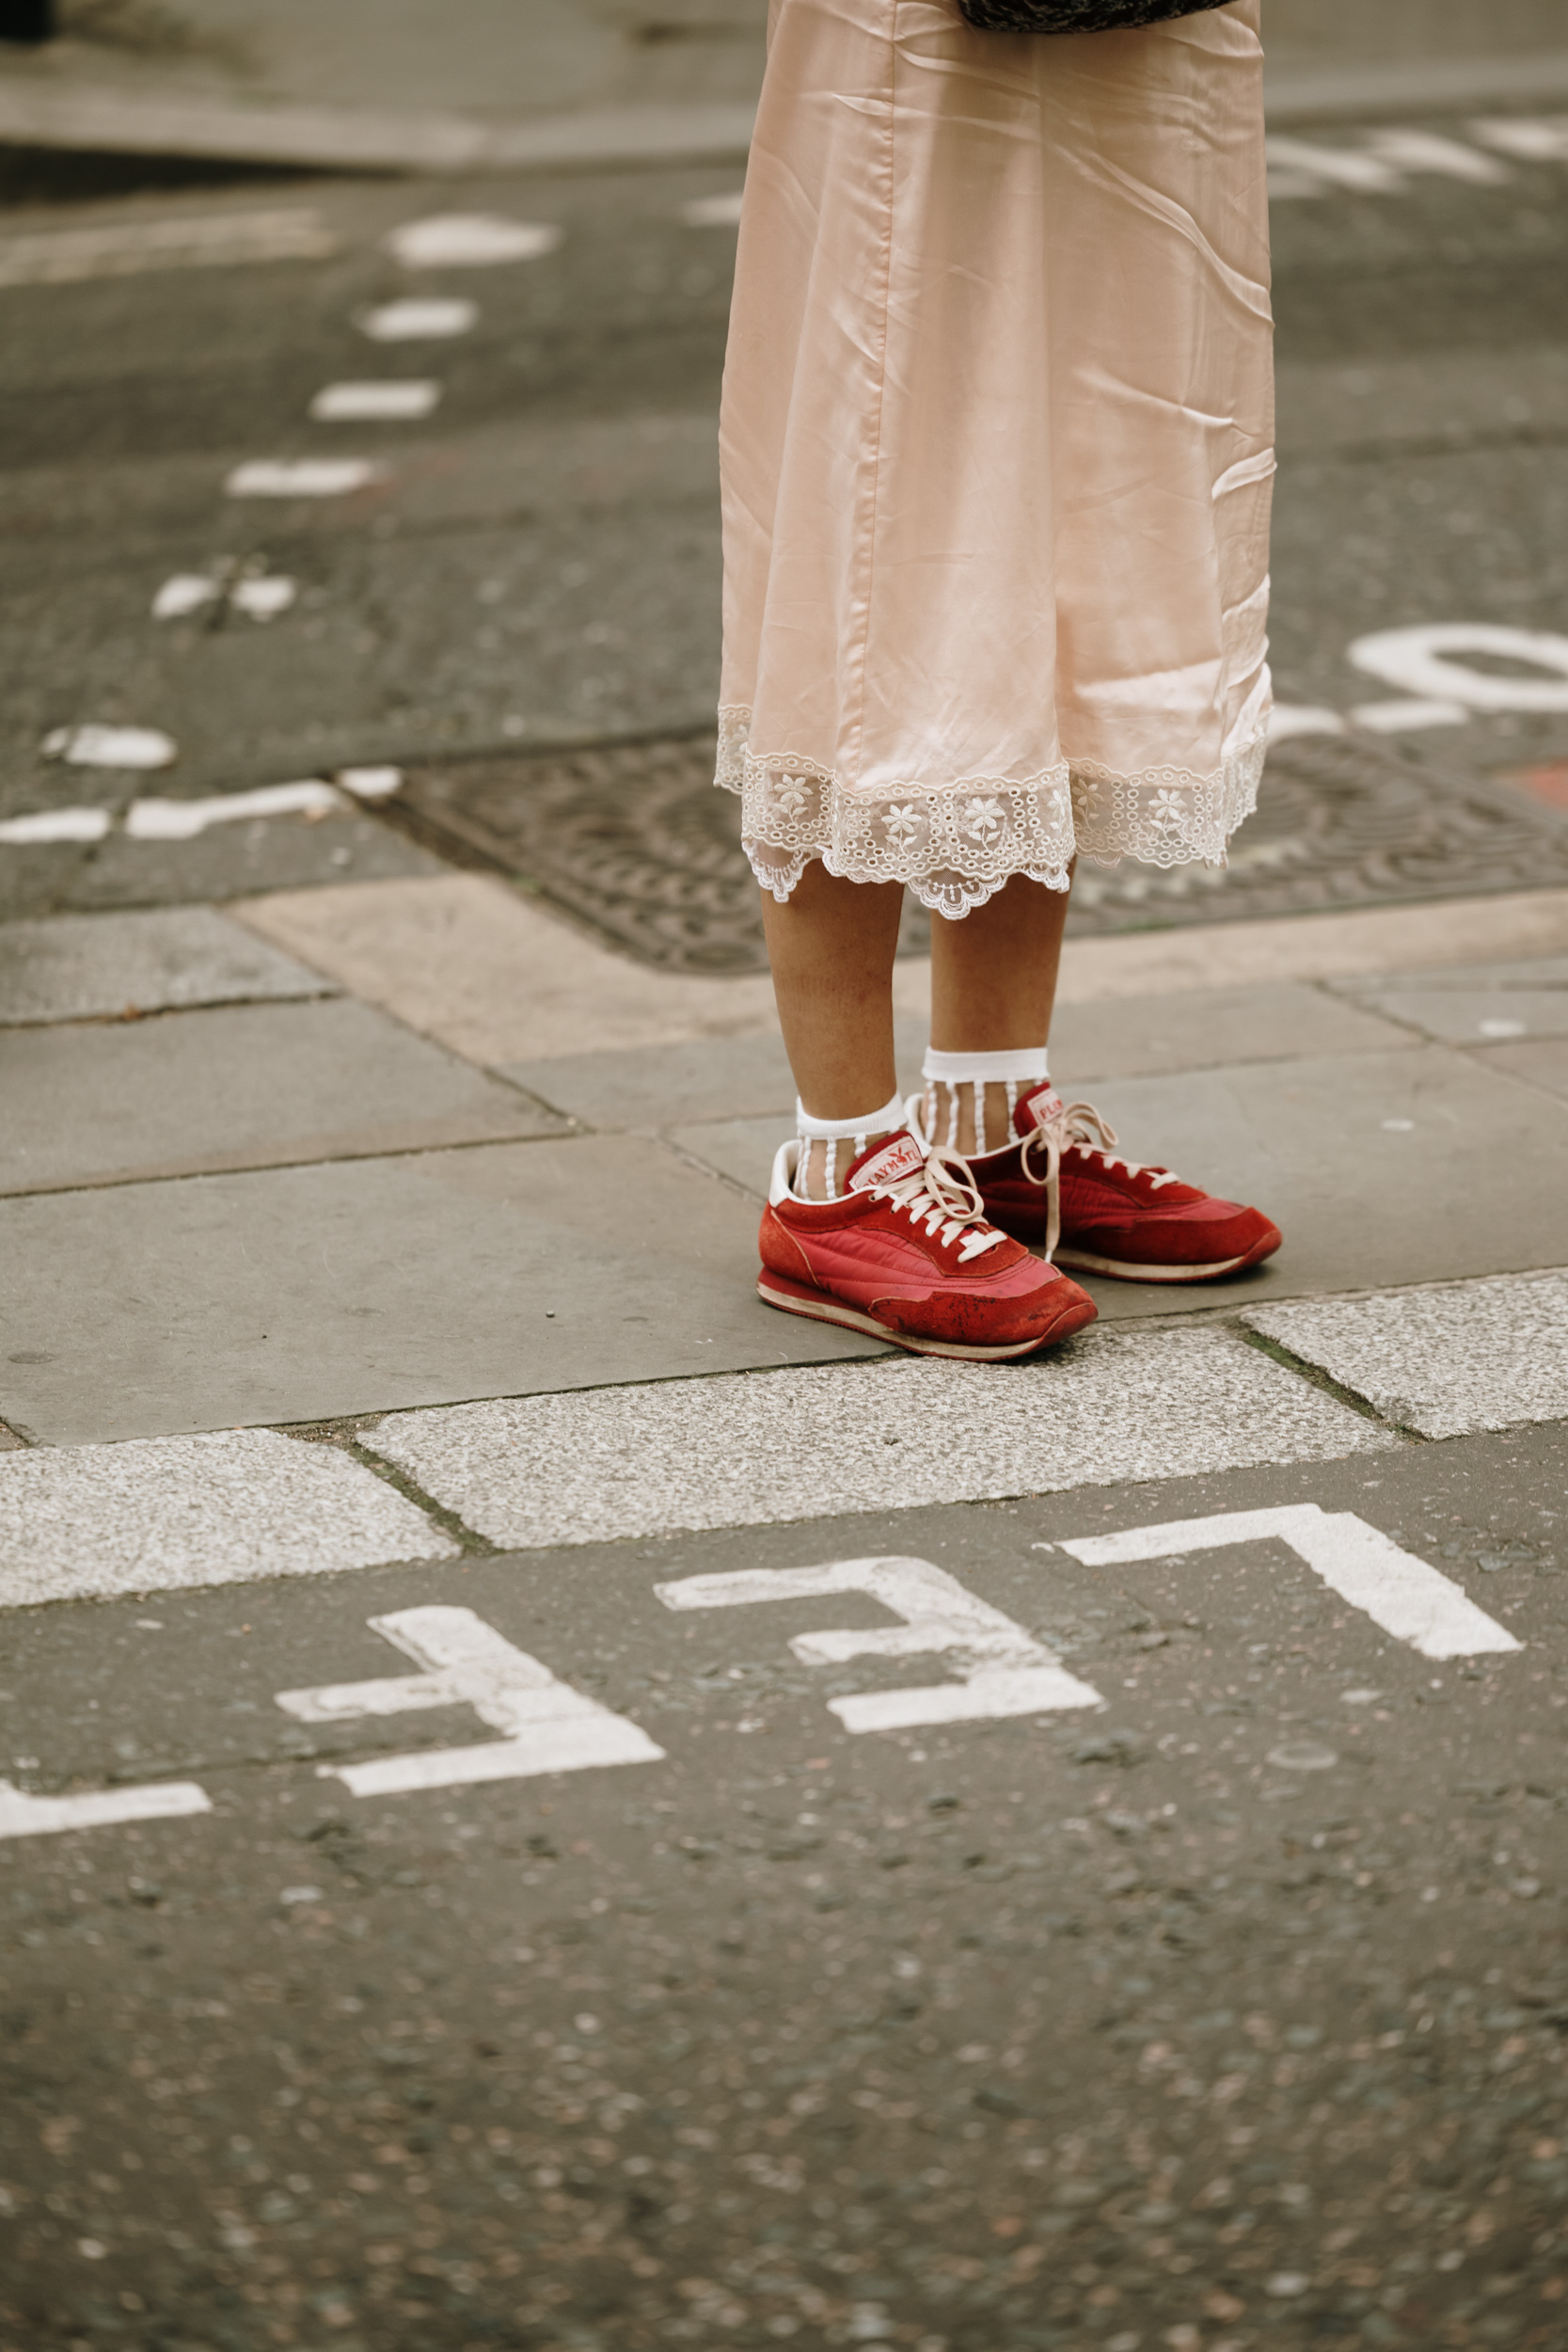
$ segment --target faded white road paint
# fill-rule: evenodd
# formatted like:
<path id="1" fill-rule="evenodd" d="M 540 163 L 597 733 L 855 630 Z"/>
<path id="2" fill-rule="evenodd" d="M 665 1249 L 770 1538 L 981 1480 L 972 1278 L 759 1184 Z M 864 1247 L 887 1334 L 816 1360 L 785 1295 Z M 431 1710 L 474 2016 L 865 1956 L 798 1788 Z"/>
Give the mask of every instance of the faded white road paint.
<path id="1" fill-rule="evenodd" d="M 75 281 L 176 268 L 327 257 L 337 251 L 339 241 L 313 211 L 277 210 L 36 232 L 0 237 L 0 287 Z"/>
<path id="2" fill-rule="evenodd" d="M 382 342 L 443 339 L 461 336 L 472 330 L 480 314 L 477 304 L 466 298 L 430 298 L 399 299 L 361 313 L 356 323 L 368 338 Z"/>
<path id="3" fill-rule="evenodd" d="M 225 597 L 230 608 L 258 622 L 267 622 L 292 606 L 297 595 L 297 582 L 287 575 L 264 573 L 257 575 L 245 574 L 229 580 L 212 574 L 175 574 L 162 583 L 151 604 L 152 618 L 163 620 L 182 618 Z"/>
<path id="4" fill-rule="evenodd" d="M 792 1652 L 806 1664 L 838 1664 L 861 1657 L 901 1659 L 935 1653 L 950 1656 L 962 1679 L 931 1686 L 881 1691 L 832 1699 L 827 1704 L 851 1734 L 1103 1705 L 1100 1692 L 1068 1674 L 1054 1655 L 1006 1615 L 978 1598 L 940 1567 L 914 1557 L 877 1556 L 790 1570 L 758 1570 L 699 1576 L 655 1586 L 659 1598 L 673 1610 L 745 1606 L 849 1593 L 869 1594 L 904 1621 L 894 1628 L 807 1633 L 790 1640 Z"/>
<path id="5" fill-rule="evenodd" d="M 259 622 L 269 621 L 292 606 L 297 595 L 297 583 L 288 576 L 268 574 L 258 577 L 244 577 L 236 580 L 230 592 L 230 605 L 248 617 Z"/>
<path id="6" fill-rule="evenodd" d="M 194 574 L 176 574 L 165 580 L 156 593 L 151 607 L 152 618 L 170 619 L 184 617 L 214 600 L 220 592 L 218 583 L 207 575 Z"/>
<path id="7" fill-rule="evenodd" d="M 403 770 L 392 766 L 363 766 L 346 768 L 335 771 L 334 781 L 358 800 L 374 801 L 389 797 L 400 788 L 403 781 Z"/>
<path id="8" fill-rule="evenodd" d="M 1341 147 L 1291 135 L 1272 135 L 1266 141 L 1267 161 L 1272 170 L 1277 170 L 1292 181 L 1305 181 L 1306 186 L 1291 185 L 1279 193 L 1316 193 L 1333 188 L 1362 194 L 1399 194 L 1406 187 L 1403 175 L 1386 160 L 1361 147 Z"/>
<path id="9" fill-rule="evenodd" d="M 539 258 L 558 248 L 562 231 L 555 225 L 523 222 L 494 215 L 438 215 L 401 225 L 385 239 L 387 249 L 404 265 L 413 267 L 489 266 Z"/>
<path id="10" fill-rule="evenodd" d="M 659 1761 L 665 1755 L 640 1727 L 560 1680 L 541 1661 L 517 1649 L 472 1612 L 459 1607 L 431 1606 L 368 1620 L 373 1629 L 426 1670 L 419 1675 L 277 1693 L 277 1705 L 301 1722 L 323 1723 L 467 1705 L 489 1725 L 506 1735 L 500 1741 L 400 1755 L 361 1765 L 318 1767 L 318 1776 L 341 1778 L 356 1796 L 388 1795 L 475 1782 Z"/>
<path id="11" fill-rule="evenodd" d="M 74 1830 L 211 1812 L 211 1802 L 199 1785 L 184 1782 L 152 1784 L 68 1797 L 35 1796 L 18 1789 L 8 1781 L 0 1779 L 0 1838 L 56 1834 Z"/>
<path id="12" fill-rule="evenodd" d="M 80 806 L 37 812 L 0 821 L 0 842 L 21 846 L 62 842 L 92 842 L 105 837 L 111 824 L 111 811 L 102 807 Z"/>
<path id="13" fill-rule="evenodd" d="M 305 498 L 342 496 L 363 488 L 383 478 L 386 469 L 373 462 L 356 459 L 249 460 L 231 470 L 225 482 L 226 494 L 234 497 Z"/>
<path id="14" fill-rule="evenodd" d="M 1340 713 L 1325 707 L 1293 706 L 1275 702 L 1271 711 L 1268 727 L 1268 739 L 1271 744 L 1305 735 L 1334 735 L 1345 732 L 1346 721 Z"/>
<path id="15" fill-rule="evenodd" d="M 394 379 L 378 381 L 342 381 L 328 385 L 316 393 L 309 404 L 309 417 L 318 421 L 414 421 L 432 414 L 441 399 L 441 385 L 432 380 Z"/>
<path id="16" fill-rule="evenodd" d="M 178 755 L 178 746 L 166 734 L 152 728 L 89 724 L 55 729 L 44 738 L 40 748 L 46 757 L 62 760 L 68 765 L 99 767 L 131 771 L 157 770 L 172 764 Z"/>
<path id="17" fill-rule="evenodd" d="M 688 201 L 681 208 L 681 217 L 687 225 L 698 227 L 737 227 L 741 215 L 742 191 L 735 191 Z"/>
<path id="18" fill-rule="evenodd" d="M 1476 120 L 1469 126 L 1473 136 L 1484 145 L 1527 162 L 1552 162 L 1568 164 L 1568 116 L 1544 119 L 1518 118 Z"/>
<path id="19" fill-rule="evenodd" d="M 1212 1517 L 1064 1541 L 1060 1548 L 1087 1566 L 1109 1566 L 1273 1538 L 1286 1542 L 1338 1596 L 1389 1633 L 1433 1660 L 1518 1650 L 1524 1645 L 1470 1600 L 1458 1584 L 1352 1513 L 1324 1513 L 1318 1504 L 1305 1503 Z"/>
<path id="20" fill-rule="evenodd" d="M 1514 175 L 1492 157 L 1453 137 L 1408 125 L 1375 129 L 1367 135 L 1367 151 L 1400 173 L 1437 175 L 1475 185 L 1496 185 L 1509 183 Z"/>
<path id="21" fill-rule="evenodd" d="M 320 818 L 338 812 L 347 805 L 330 784 L 313 778 L 239 793 L 187 800 L 148 798 L 135 801 L 127 814 L 125 831 L 131 838 L 140 840 L 176 840 L 192 838 L 216 824 L 292 815 Z"/>
<path id="22" fill-rule="evenodd" d="M 1365 634 L 1352 642 L 1347 654 L 1354 666 L 1416 698 L 1462 705 L 1468 712 L 1568 712 L 1568 636 L 1489 622 L 1450 622 L 1406 627 Z M 1497 675 L 1471 668 L 1462 658 L 1467 653 L 1514 660 L 1554 674 L 1544 678 Z"/>
<path id="23" fill-rule="evenodd" d="M 1464 705 L 1451 701 L 1395 699 L 1363 704 L 1354 707 L 1349 716 L 1357 724 L 1376 732 L 1396 733 L 1436 726 L 1466 723 L 1472 715 Z"/>

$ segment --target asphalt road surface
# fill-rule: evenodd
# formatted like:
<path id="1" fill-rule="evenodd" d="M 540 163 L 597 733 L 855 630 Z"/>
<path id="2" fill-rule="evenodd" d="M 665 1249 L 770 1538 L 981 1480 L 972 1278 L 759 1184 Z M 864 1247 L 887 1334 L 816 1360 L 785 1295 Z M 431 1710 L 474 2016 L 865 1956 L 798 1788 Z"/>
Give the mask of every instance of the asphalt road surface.
<path id="1" fill-rule="evenodd" d="M 1568 2332 L 1562 1442 L 1556 1427 L 1432 1442 L 1368 1419 L 1364 1451 L 1034 1500 L 839 1516 L 692 1535 L 509 1551 L 438 1510 L 422 1558 L 396 1566 L 205 1587 L 153 1559 L 148 1596 L 58 1601 L 6 1613 L 0 2352 L 651 2352 L 659 2345 L 894 2344 L 928 2352 L 1313 2352 L 1326 2344 L 1560 2347 Z M 12 914 L 434 869 L 375 810 L 123 827 L 135 803 L 202 802 L 359 767 L 700 729 L 713 702 L 717 542 L 711 441 L 732 230 L 686 209 L 731 191 L 728 174 L 673 172 L 480 184 L 277 183 L 9 213 L 0 224 L 4 866 Z M 1568 171 L 1448 125 L 1397 166 L 1370 131 L 1326 133 L 1280 165 L 1281 470 L 1275 638 L 1283 698 L 1319 715 L 1421 694 L 1347 659 L 1367 633 L 1458 622 L 1540 633 L 1563 626 Z M 1542 810 L 1568 756 L 1568 709 L 1480 707 L 1477 676 L 1551 691 L 1552 648 L 1528 667 L 1498 639 L 1461 648 L 1471 702 L 1370 732 L 1421 767 L 1538 778 L 1495 787 Z M 389 235 L 452 213 L 560 230 L 485 262 L 397 258 Z M 325 388 L 392 382 L 424 417 L 311 419 Z M 277 497 L 241 469 L 309 461 L 370 468 L 354 487 Z M 179 755 L 159 770 L 84 758 L 83 728 L 156 731 Z M 321 1436 L 399 1485 L 371 1425 Z M 145 268 L 151 223 L 179 224 L 185 262 Z M 1345 187 L 1338 153 L 1382 157 L 1379 186 Z M 415 299 L 476 307 L 388 325 L 372 314 Z M 864 1438 L 919 1449 L 917 1416 Z"/>

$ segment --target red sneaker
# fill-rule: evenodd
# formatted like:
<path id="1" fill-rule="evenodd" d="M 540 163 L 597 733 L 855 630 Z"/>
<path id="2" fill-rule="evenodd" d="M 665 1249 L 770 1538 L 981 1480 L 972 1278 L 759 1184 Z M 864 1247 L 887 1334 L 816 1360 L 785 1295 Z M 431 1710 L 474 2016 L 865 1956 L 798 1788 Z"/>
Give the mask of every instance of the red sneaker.
<path id="1" fill-rule="evenodd" d="M 1076 1270 L 1135 1280 L 1190 1283 L 1229 1275 L 1257 1263 L 1280 1248 L 1281 1232 L 1260 1211 L 1201 1193 L 1166 1169 L 1111 1155 L 1118 1138 L 1101 1114 L 1086 1103 L 1065 1104 L 1048 1082 L 1022 1096 L 1013 1114 L 1019 1143 L 972 1159 L 970 1165 L 988 1216 L 1010 1234 L 1045 1243 L 1047 1258 Z"/>
<path id="2" fill-rule="evenodd" d="M 844 1196 L 826 1202 L 801 1201 L 791 1190 L 800 1146 L 788 1141 L 776 1156 L 769 1202 L 761 1221 L 759 1295 L 775 1308 L 878 1335 L 916 1353 L 980 1359 L 1018 1358 L 1065 1338 L 1096 1318 L 1095 1304 L 1079 1286 L 986 1220 L 977 1192 L 905 1131 L 860 1154 L 847 1171 Z"/>

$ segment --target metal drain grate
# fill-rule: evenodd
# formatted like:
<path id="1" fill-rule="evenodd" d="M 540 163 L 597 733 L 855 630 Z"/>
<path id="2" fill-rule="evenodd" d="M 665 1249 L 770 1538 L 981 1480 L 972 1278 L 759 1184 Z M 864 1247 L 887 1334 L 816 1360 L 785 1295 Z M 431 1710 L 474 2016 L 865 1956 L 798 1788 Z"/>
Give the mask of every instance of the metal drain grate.
<path id="1" fill-rule="evenodd" d="M 388 813 L 442 855 L 516 879 L 641 962 L 664 970 L 714 975 L 765 969 L 758 893 L 739 845 L 737 802 L 713 787 L 714 738 L 708 734 L 525 755 L 511 755 L 412 770 Z M 1069 930 L 1085 935 L 1568 884 L 1568 816 L 1502 783 L 1435 773 L 1373 737 L 1292 739 L 1270 756 L 1258 813 L 1238 834 L 1228 869 L 1081 868 Z M 919 952 L 925 944 L 925 919 L 912 908 L 901 951 Z"/>

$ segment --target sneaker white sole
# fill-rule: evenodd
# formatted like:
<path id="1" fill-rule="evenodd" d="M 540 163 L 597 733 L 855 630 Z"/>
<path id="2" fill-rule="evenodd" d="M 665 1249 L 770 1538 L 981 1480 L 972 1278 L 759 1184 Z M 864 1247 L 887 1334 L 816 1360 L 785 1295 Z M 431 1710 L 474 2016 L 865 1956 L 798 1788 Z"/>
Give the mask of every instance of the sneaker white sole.
<path id="1" fill-rule="evenodd" d="M 758 1296 L 774 1308 L 809 1319 L 819 1320 L 867 1333 L 911 1352 L 972 1360 L 1001 1360 L 1022 1357 L 1071 1335 L 1068 1332 L 992 1346 L 961 1344 L 898 1333 L 873 1317 L 824 1295 L 819 1299 L 774 1290 L 763 1277 L 757 1282 Z"/>
<path id="2" fill-rule="evenodd" d="M 1208 1263 L 1178 1265 L 1148 1264 L 1115 1261 L 1084 1251 L 1057 1247 L 1053 1263 L 1074 1272 L 1087 1272 L 1128 1280 L 1179 1284 L 1204 1281 L 1246 1268 L 1271 1253 L 1277 1244 L 1260 1252 L 1245 1252 L 1231 1258 Z"/>

